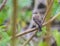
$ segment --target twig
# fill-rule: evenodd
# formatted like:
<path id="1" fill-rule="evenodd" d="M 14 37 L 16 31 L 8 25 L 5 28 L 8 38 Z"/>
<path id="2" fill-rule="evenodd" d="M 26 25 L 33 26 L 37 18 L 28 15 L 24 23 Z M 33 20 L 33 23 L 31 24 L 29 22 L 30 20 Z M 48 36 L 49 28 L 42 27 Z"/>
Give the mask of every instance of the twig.
<path id="1" fill-rule="evenodd" d="M 45 15 L 43 19 L 43 24 L 45 20 L 45 19 L 47 16 L 49 12 L 52 7 L 53 3 L 53 0 L 52 0 L 49 6 L 46 7 L 48 7 L 46 11 Z"/>
<path id="2" fill-rule="evenodd" d="M 42 25 L 44 26 L 49 23 L 53 21 L 54 19 L 60 15 L 60 13 L 56 15 L 51 19 L 47 22 Z M 29 43 L 29 41 L 31 41 L 34 35 L 35 34 L 33 34 L 30 39 L 29 39 L 22 45 L 24 46 L 28 45 L 26 44 Z M 36 30 L 36 32 L 37 32 L 37 31 Z"/>
<path id="3" fill-rule="evenodd" d="M 44 41 L 46 44 L 46 46 L 50 46 L 51 45 L 50 42 L 51 38 L 50 40 L 51 37 L 50 36 L 51 32 L 50 34 L 51 30 L 50 31 L 51 26 L 51 23 L 47 23 L 49 24 L 46 24 L 46 31 L 45 36 L 47 37 L 43 38 L 46 40 Z M 51 15 L 51 14 L 53 2 L 52 0 L 49 0 L 49 3 L 48 2 L 47 8 L 50 8 L 48 7 L 49 5 L 50 2 L 51 4 L 51 5 L 50 9 L 47 14 L 45 20 L 46 23 L 49 19 L 50 21 Z"/>
<path id="4" fill-rule="evenodd" d="M 21 33 L 21 32 L 15 36 L 17 37 L 21 36 L 34 31 L 38 29 L 38 27 L 34 28 L 33 28 L 25 31 Z M 53 21 L 55 19 L 60 15 L 60 13 L 56 15 L 55 15 L 49 20 L 48 21 L 43 23 L 42 26 L 44 26 L 49 23 Z"/>
<path id="5" fill-rule="evenodd" d="M 21 32 L 15 36 L 17 37 L 21 36 L 34 31 L 38 29 L 38 27 L 34 27 L 36 28 L 29 29 L 23 32 Z"/>
<path id="6" fill-rule="evenodd" d="M 34 31 L 38 29 L 38 27 L 37 27 L 30 29 L 23 32 L 21 32 L 15 35 L 17 36 L 15 36 L 16 38 L 22 36 L 26 34 Z M 60 13 L 56 15 L 54 15 L 54 17 L 49 20 L 48 21 L 43 23 L 42 26 L 44 26 L 49 23 L 53 21 L 55 19 L 60 15 Z M 11 38 L 12 40 L 12 35 Z"/>
<path id="7" fill-rule="evenodd" d="M 35 35 L 37 31 L 37 29 L 33 34 L 23 45 L 24 46 L 26 46 L 29 42 L 30 41 L 32 40 Z"/>
<path id="8" fill-rule="evenodd" d="M 50 39 L 51 37 L 50 37 L 50 28 L 51 28 L 51 23 L 48 23 L 46 24 L 46 33 L 45 34 L 46 37 L 43 38 L 46 39 L 44 41 L 46 44 L 45 44 L 46 46 L 50 46 L 51 44 L 50 44 L 50 41 L 51 39 Z M 47 22 L 48 20 L 50 20 L 51 17 L 51 10 L 52 10 L 53 0 L 48 0 L 47 2 L 48 2 L 47 9 L 48 10 L 46 15 L 43 21 L 42 21 Z M 49 5 L 49 3 L 51 4 Z M 50 7 L 49 6 L 50 6 Z"/>
<path id="9" fill-rule="evenodd" d="M 18 29 L 16 28 L 17 22 L 17 0 L 13 0 L 13 11 L 12 22 L 12 41 L 11 46 L 16 46 L 16 41 L 17 43 L 15 36 L 17 32 L 16 30 Z"/>
<path id="10" fill-rule="evenodd" d="M 60 14 L 59 12 L 56 16 L 55 14 L 54 17 L 53 17 L 49 20 L 47 22 L 43 23 L 43 27 L 44 26 L 49 23 L 53 21 L 55 20 L 53 19 L 56 19 Z"/>
<path id="11" fill-rule="evenodd" d="M 5 5 L 7 1 L 8 0 L 3 0 L 2 4 L 0 6 L 0 12 L 2 10 Z"/>

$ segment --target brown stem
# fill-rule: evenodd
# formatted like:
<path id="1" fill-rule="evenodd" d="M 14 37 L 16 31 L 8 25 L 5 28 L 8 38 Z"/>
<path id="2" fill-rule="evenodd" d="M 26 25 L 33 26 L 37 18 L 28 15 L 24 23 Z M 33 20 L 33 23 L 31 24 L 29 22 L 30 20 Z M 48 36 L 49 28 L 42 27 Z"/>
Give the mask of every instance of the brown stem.
<path id="1" fill-rule="evenodd" d="M 13 0 L 13 11 L 12 22 L 12 42 L 11 46 L 16 46 L 16 38 L 15 38 L 17 27 L 16 29 L 17 23 L 17 0 Z"/>
<path id="2" fill-rule="evenodd" d="M 60 14 L 59 12 L 56 16 L 55 14 L 54 17 L 53 17 L 49 20 L 48 21 L 43 23 L 44 26 L 49 23 L 50 23 L 56 19 Z"/>
<path id="3" fill-rule="evenodd" d="M 21 32 L 15 35 L 17 36 L 14 37 L 19 37 L 26 34 L 34 31 L 38 29 L 38 27 L 30 29 L 29 29 L 23 32 Z M 56 15 L 46 22 L 45 22 L 41 25 L 44 26 L 49 23 L 51 22 L 59 16 L 60 14 L 58 14 Z"/>
<path id="4" fill-rule="evenodd" d="M 23 45 L 24 46 L 25 46 L 32 40 L 35 35 L 37 31 L 37 29 L 33 34 Z"/>
<path id="5" fill-rule="evenodd" d="M 49 24 L 46 24 L 46 31 L 44 39 L 46 39 L 44 41 L 46 44 L 46 46 L 51 46 L 50 42 L 51 38 L 50 40 L 51 36 L 50 30 L 51 26 L 51 23 L 47 23 Z M 48 5 L 47 4 L 48 11 L 46 15 L 44 20 L 45 20 L 46 23 L 51 17 L 51 11 L 53 3 L 53 1 L 51 0 L 49 0 Z M 49 4 L 50 2 L 50 6 L 49 8 Z"/>
<path id="6" fill-rule="evenodd" d="M 7 1 L 8 0 L 3 0 L 2 4 L 0 6 L 0 11 L 3 9 Z"/>
<path id="7" fill-rule="evenodd" d="M 38 28 L 38 27 L 30 29 L 29 29 L 23 32 L 21 32 L 15 35 L 16 38 L 24 35 L 28 33 L 36 31 Z M 55 19 L 60 15 L 60 13 L 56 15 L 46 22 L 45 22 L 41 25 L 44 26 L 49 23 L 51 22 Z M 11 38 L 12 40 L 12 37 Z"/>
<path id="8" fill-rule="evenodd" d="M 30 29 L 29 29 L 23 32 L 16 35 L 16 37 L 18 37 L 26 34 L 34 31 L 38 29 L 38 27 Z M 47 25 L 47 24 L 52 22 L 52 20 L 53 22 L 55 18 L 56 19 L 60 14 L 58 14 L 56 15 L 46 22 L 45 22 L 41 25 L 43 26 Z"/>
<path id="9" fill-rule="evenodd" d="M 23 32 L 21 32 L 15 36 L 17 37 L 21 36 L 34 31 L 38 29 L 38 27 L 30 29 L 29 29 Z"/>
<path id="10" fill-rule="evenodd" d="M 48 15 L 50 10 L 51 10 L 53 3 L 53 1 L 51 1 L 49 6 L 47 6 L 47 9 L 45 15 L 43 19 L 43 24 L 47 16 Z"/>

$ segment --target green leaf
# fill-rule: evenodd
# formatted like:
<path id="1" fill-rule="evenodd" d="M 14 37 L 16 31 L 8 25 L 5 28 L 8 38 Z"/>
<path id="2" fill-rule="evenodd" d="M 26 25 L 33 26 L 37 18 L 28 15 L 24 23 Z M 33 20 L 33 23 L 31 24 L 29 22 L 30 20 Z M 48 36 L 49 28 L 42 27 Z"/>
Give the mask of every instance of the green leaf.
<path id="1" fill-rule="evenodd" d="M 38 45 L 39 46 L 47 46 L 46 42 L 41 41 Z"/>
<path id="2" fill-rule="evenodd" d="M 60 32 L 59 34 L 58 30 L 54 30 L 52 33 L 56 41 L 58 46 L 60 46 Z"/>
<path id="3" fill-rule="evenodd" d="M 0 41 L 0 46 L 6 46 L 6 45 L 11 38 L 11 36 L 10 38 L 6 32 L 2 32 L 4 31 L 1 29 L 0 30 L 0 34 L 2 37 Z"/>

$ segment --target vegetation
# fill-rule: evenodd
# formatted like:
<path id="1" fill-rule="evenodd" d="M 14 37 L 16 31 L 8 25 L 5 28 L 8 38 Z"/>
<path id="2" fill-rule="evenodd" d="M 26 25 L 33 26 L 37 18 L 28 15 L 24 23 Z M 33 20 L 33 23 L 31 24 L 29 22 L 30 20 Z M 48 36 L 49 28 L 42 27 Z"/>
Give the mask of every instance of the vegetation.
<path id="1" fill-rule="evenodd" d="M 32 9 L 31 8 L 32 0 L 0 0 L 0 46 L 29 46 L 30 44 L 29 43 L 35 36 L 36 34 L 37 38 L 34 40 L 38 39 L 38 43 L 36 40 L 36 44 L 33 40 L 33 44 L 32 42 L 33 46 L 51 46 L 50 43 L 50 38 L 53 37 L 54 37 L 54 39 L 56 42 L 57 46 L 60 46 L 60 31 L 57 29 L 57 25 L 56 28 L 55 28 L 51 26 L 55 26 L 53 24 L 55 24 L 52 22 L 54 21 L 58 21 L 55 23 L 60 22 L 60 2 L 58 0 L 50 1 L 50 3 L 51 4 L 47 5 L 47 10 L 43 20 L 44 22 L 42 25 L 42 31 L 40 32 L 37 31 L 38 27 L 37 27 L 30 29 L 26 30 L 25 32 L 25 29 L 23 33 L 22 31 L 23 29 L 28 26 L 28 24 L 30 21 L 32 17 Z M 27 40 L 25 37 L 21 37 L 26 34 L 30 33 L 33 32 L 32 36 Z M 43 37 L 44 41 L 41 40 L 41 37 Z M 51 28 L 54 28 L 54 30 L 51 30 Z M 58 28 L 60 28 L 60 24 L 59 27 Z M 53 23 L 52 25 L 51 23 L 52 23 Z"/>

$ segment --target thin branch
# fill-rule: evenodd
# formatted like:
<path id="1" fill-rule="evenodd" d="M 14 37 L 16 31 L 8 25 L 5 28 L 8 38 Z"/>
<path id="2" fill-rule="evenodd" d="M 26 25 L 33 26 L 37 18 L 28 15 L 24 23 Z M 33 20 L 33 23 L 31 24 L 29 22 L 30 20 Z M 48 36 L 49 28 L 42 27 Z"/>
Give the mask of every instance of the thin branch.
<path id="1" fill-rule="evenodd" d="M 34 27 L 36 28 L 29 29 L 21 33 L 21 32 L 15 36 L 17 37 L 21 36 L 34 31 L 38 29 L 38 27 Z M 44 26 L 49 23 L 53 21 L 55 19 L 60 15 L 60 13 L 56 15 L 55 15 L 49 20 L 48 21 L 43 23 L 42 26 Z"/>
<path id="2" fill-rule="evenodd" d="M 44 41 L 46 44 L 46 46 L 50 46 L 51 45 L 50 42 L 51 38 L 50 40 L 51 36 L 50 38 L 50 34 L 51 30 L 50 32 L 51 24 L 52 23 L 47 23 L 46 26 L 46 31 L 45 36 L 47 36 L 43 38 L 46 39 Z M 51 12 L 53 3 L 53 1 L 51 0 L 46 1 L 48 2 L 47 8 L 48 10 L 47 15 L 45 17 L 44 22 L 48 22 L 46 21 L 50 20 L 51 16 Z M 49 8 L 49 4 L 50 2 L 50 6 Z"/>
<path id="3" fill-rule="evenodd" d="M 39 28 L 37 27 L 30 29 L 23 32 L 21 32 L 17 34 L 16 35 L 15 37 L 17 38 L 26 34 L 37 30 Z M 60 15 L 60 13 L 56 15 L 51 19 L 47 22 L 43 23 L 42 26 L 44 26 L 49 23 L 53 21 L 55 19 Z M 24 45 L 28 43 L 27 42 L 29 42 L 31 40 L 26 41 L 26 42 Z M 11 40 L 13 38 L 11 35 Z"/>
<path id="4" fill-rule="evenodd" d="M 2 10 L 5 5 L 7 1 L 8 0 L 3 0 L 2 4 L 0 6 L 0 12 Z"/>
<path id="5" fill-rule="evenodd" d="M 26 34 L 37 30 L 38 28 L 39 27 L 34 27 L 36 28 L 29 29 L 23 32 L 21 32 L 15 35 L 17 36 L 15 36 L 16 38 L 22 36 Z M 43 23 L 42 26 L 44 26 L 49 23 L 53 21 L 55 19 L 60 15 L 60 13 L 56 15 L 53 16 L 55 17 L 53 17 L 49 20 L 48 21 Z M 12 40 L 12 35 L 11 38 Z"/>
<path id="6" fill-rule="evenodd" d="M 34 31 L 38 29 L 38 27 L 34 27 L 36 28 L 29 29 L 23 32 L 21 32 L 15 36 L 17 37 L 21 36 Z"/>
<path id="7" fill-rule="evenodd" d="M 24 46 L 25 46 L 32 40 L 35 35 L 37 31 L 37 29 L 33 34 L 23 45 Z"/>
<path id="8" fill-rule="evenodd" d="M 45 15 L 43 19 L 43 24 L 45 20 L 45 19 L 49 13 L 50 9 L 51 9 L 53 4 L 53 0 L 52 0 L 49 6 L 46 7 L 48 7 L 46 11 Z"/>
<path id="9" fill-rule="evenodd" d="M 49 23 L 55 20 L 60 14 L 59 12 L 56 16 L 55 14 L 54 17 L 53 17 L 49 20 L 47 22 L 43 23 L 43 27 L 44 26 Z"/>

